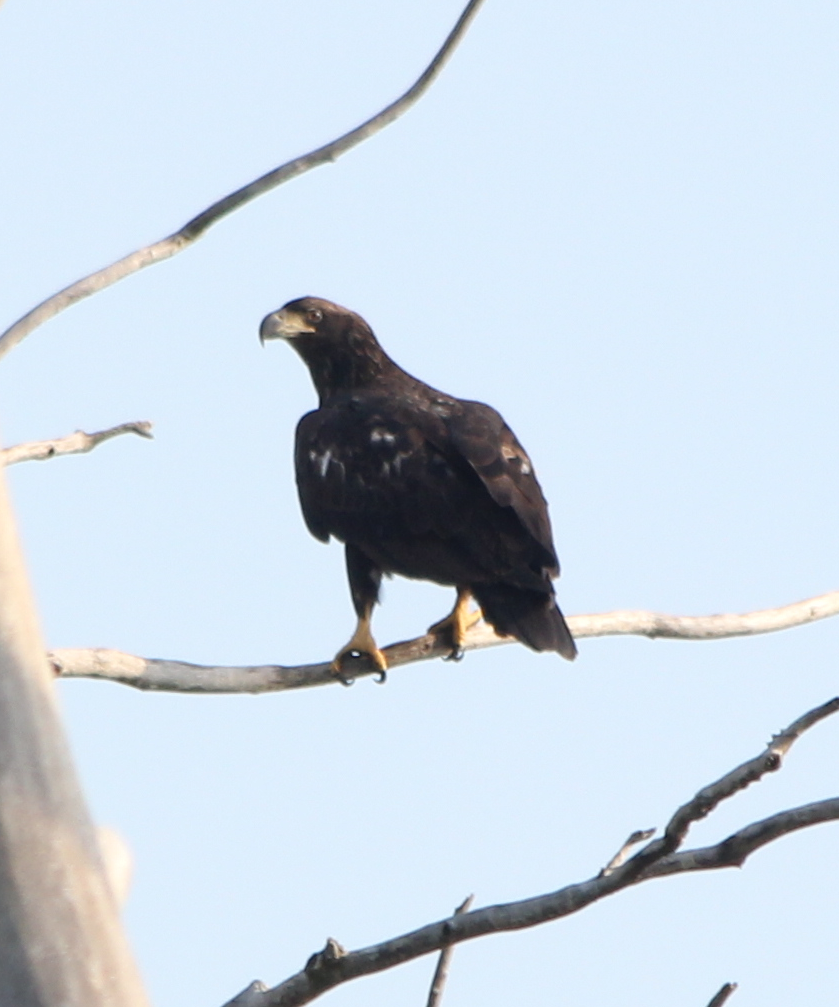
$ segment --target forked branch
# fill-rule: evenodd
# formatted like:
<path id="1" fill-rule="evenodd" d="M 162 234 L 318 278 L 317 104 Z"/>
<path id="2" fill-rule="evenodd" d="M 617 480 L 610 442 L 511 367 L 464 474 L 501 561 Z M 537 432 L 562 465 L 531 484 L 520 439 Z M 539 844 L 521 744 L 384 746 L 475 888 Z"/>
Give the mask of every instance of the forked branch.
<path id="1" fill-rule="evenodd" d="M 35 329 L 65 309 L 146 267 L 169 258 L 191 245 L 220 219 L 261 195 L 319 166 L 333 161 L 377 133 L 408 111 L 425 93 L 437 77 L 466 32 L 484 0 L 469 0 L 459 19 L 435 57 L 414 84 L 399 98 L 360 125 L 331 142 L 274 169 L 214 203 L 171 235 L 138 250 L 102 269 L 79 280 L 48 298 L 19 319 L 0 336 L 0 358 Z"/>
<path id="2" fill-rule="evenodd" d="M 703 870 L 742 864 L 749 855 L 765 843 L 807 825 L 839 819 L 839 798 L 776 814 L 765 822 L 751 824 L 715 846 L 699 850 L 679 850 L 692 823 L 708 815 L 717 805 L 777 768 L 794 741 L 810 727 L 839 710 L 839 697 L 806 714 L 773 738 L 762 753 L 703 789 L 674 813 L 660 838 L 651 841 L 632 857 L 615 867 L 614 863 L 589 880 L 568 886 L 549 894 L 458 914 L 371 947 L 349 952 L 331 938 L 324 950 L 312 956 L 303 970 L 270 990 L 255 982 L 231 1003 L 251 1007 L 296 1007 L 309 1003 L 328 990 L 353 979 L 385 970 L 426 955 L 487 934 L 522 929 L 569 915 L 605 897 L 641 882 L 686 870 Z M 716 996 L 726 998 L 734 990 L 727 984 Z"/>
<path id="3" fill-rule="evenodd" d="M 178 661 L 144 658 L 109 649 L 61 649 L 50 654 L 55 673 L 67 678 L 76 677 L 105 679 L 145 690 L 197 693 L 256 693 L 282 691 L 338 683 L 329 662 L 296 666 L 267 665 L 255 666 L 206 666 Z M 591 615 L 570 616 L 567 621 L 576 640 L 598 636 L 631 635 L 688 640 L 711 640 L 783 630 L 839 614 L 839 595 L 838 591 L 779 608 L 738 615 L 673 616 L 643 611 L 621 611 Z M 451 645 L 430 633 L 420 637 L 383 648 L 390 669 L 448 655 Z M 468 631 L 464 650 L 474 650 L 515 641 L 497 636 L 488 625 L 480 623 Z M 379 670 L 360 660 L 353 677 L 379 675 Z"/>
<path id="4" fill-rule="evenodd" d="M 439 1007 L 448 977 L 453 950 L 452 946 L 446 946 L 441 950 L 438 962 L 432 981 L 427 1002 L 427 1007 Z M 456 916 L 468 912 L 474 900 L 474 896 L 470 894 L 454 911 Z"/>

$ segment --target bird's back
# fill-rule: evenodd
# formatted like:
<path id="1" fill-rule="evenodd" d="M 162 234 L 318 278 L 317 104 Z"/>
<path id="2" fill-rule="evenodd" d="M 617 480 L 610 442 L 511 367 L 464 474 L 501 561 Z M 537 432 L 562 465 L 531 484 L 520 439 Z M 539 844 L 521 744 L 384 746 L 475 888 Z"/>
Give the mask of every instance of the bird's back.
<path id="1" fill-rule="evenodd" d="M 498 414 L 485 405 L 453 399 L 426 387 L 424 394 L 415 388 L 409 396 L 367 392 L 338 396 L 302 418 L 297 430 L 296 471 L 303 512 L 312 534 L 325 541 L 331 535 L 362 548 L 387 571 L 448 584 L 503 581 L 541 591 L 556 568 L 545 502 L 530 469 L 522 473 L 518 456 L 487 450 L 474 463 L 464 455 L 462 445 L 474 445 L 477 426 L 486 425 L 488 413 L 495 417 L 495 426 L 508 430 Z M 518 512 L 523 509 L 539 536 L 535 536 Z M 511 500 L 499 503 L 495 495 L 507 493 Z"/>

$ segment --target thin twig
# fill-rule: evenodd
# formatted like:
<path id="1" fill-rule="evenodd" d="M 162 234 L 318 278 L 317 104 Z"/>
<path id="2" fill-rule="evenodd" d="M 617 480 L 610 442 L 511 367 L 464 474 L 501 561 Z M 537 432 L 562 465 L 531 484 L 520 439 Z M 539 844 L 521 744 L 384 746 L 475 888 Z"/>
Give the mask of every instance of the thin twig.
<path id="1" fill-rule="evenodd" d="M 683 842 L 691 825 L 707 816 L 723 801 L 758 781 L 766 774 L 780 769 L 783 758 L 795 741 L 807 730 L 823 719 L 839 711 L 839 697 L 836 697 L 799 718 L 783 731 L 773 737 L 762 753 L 737 767 L 718 780 L 702 789 L 689 801 L 678 809 L 670 819 L 661 838 L 655 839 L 626 863 L 627 868 L 635 867 L 639 877 L 647 867 L 676 851 Z"/>
<path id="2" fill-rule="evenodd" d="M 427 1002 L 427 1007 L 437 1007 L 441 1001 L 447 979 L 454 948 L 450 944 L 441 950 L 439 958 L 432 981 Z M 470 894 L 454 911 L 455 916 L 460 915 L 468 911 L 474 900 L 474 895 Z"/>
<path id="3" fill-rule="evenodd" d="M 414 84 L 403 95 L 357 127 L 331 142 L 276 168 L 214 203 L 170 236 L 136 251 L 102 269 L 79 280 L 48 298 L 19 319 L 0 336 L 0 358 L 35 329 L 62 311 L 81 300 L 150 265 L 168 259 L 192 244 L 220 219 L 266 192 L 321 165 L 331 162 L 383 129 L 410 109 L 425 93 L 440 73 L 477 13 L 484 0 L 469 0 L 459 19 L 435 57 Z"/>
<path id="4" fill-rule="evenodd" d="M 690 858 L 703 851 L 667 852 L 668 847 L 678 846 L 684 837 L 688 820 L 694 820 L 759 777 L 754 766 L 773 752 L 779 759 L 802 732 L 839 708 L 839 700 L 833 700 L 799 719 L 772 741 L 766 751 L 702 790 L 673 815 L 663 838 L 650 844 L 634 857 L 607 875 L 601 874 L 587 881 L 570 885 L 550 894 L 466 912 L 370 947 L 330 957 L 329 961 L 320 961 L 316 972 L 308 967 L 252 1001 L 254 1007 L 299 1007 L 310 1002 L 328 990 L 353 979 L 388 969 L 433 952 L 488 934 L 523 929 L 572 914 L 603 898 L 653 877 L 675 872 L 660 869 L 680 858 Z M 805 823 L 798 820 L 794 811 L 781 813 L 776 819 L 786 816 L 787 832 L 818 821 L 839 820 L 839 799 L 820 803 L 820 812 Z M 737 863 L 742 863 L 751 851 L 770 840 L 761 835 L 760 822 L 736 833 L 740 843 Z M 704 867 L 695 862 L 687 869 L 696 870 L 735 865 L 733 860 L 725 864 L 708 856 Z M 774 839 L 785 833 L 777 821 L 770 837 Z M 731 842 L 731 837 L 713 849 L 721 849 Z M 746 834 L 751 834 L 752 847 L 747 849 Z M 764 765 L 764 772 L 778 767 Z"/>
<path id="5" fill-rule="evenodd" d="M 50 654 L 55 671 L 63 677 L 99 678 L 153 691 L 212 693 L 257 693 L 283 691 L 338 683 L 329 662 L 296 666 L 269 665 L 255 666 L 206 666 L 178 661 L 142 658 L 111 649 L 58 649 Z M 667 636 L 672 639 L 707 640 L 769 632 L 798 626 L 839 614 L 839 595 L 838 591 L 779 608 L 746 614 L 693 617 L 671 616 L 640 611 L 571 616 L 567 620 L 575 639 L 612 635 Z M 390 669 L 450 654 L 450 645 L 432 633 L 413 639 L 383 648 Z M 464 650 L 474 650 L 513 642 L 511 638 L 498 637 L 488 625 L 480 623 L 468 631 Z M 354 678 L 379 674 L 378 669 L 360 660 L 351 673 Z M 652 633 L 650 627 L 653 622 L 660 627 L 670 626 L 669 632 Z"/>
<path id="6" fill-rule="evenodd" d="M 736 983 L 725 983 L 708 1004 L 708 1007 L 723 1007 L 724 1004 L 737 988 L 738 984 Z"/>
<path id="7" fill-rule="evenodd" d="M 23 443 L 0 450 L 0 465 L 7 466 L 21 462 L 35 460 L 45 460 L 64 455 L 87 453 L 103 442 L 126 433 L 133 433 L 145 438 L 152 438 L 152 424 L 146 421 L 124 423 L 108 429 L 90 434 L 80 431 L 58 439 Z"/>
<path id="8" fill-rule="evenodd" d="M 616 869 L 624 864 L 631 849 L 638 844 L 651 838 L 655 834 L 656 829 L 647 829 L 645 830 L 637 830 L 630 835 L 617 853 L 601 871 L 600 876 L 606 876 L 612 873 Z"/>

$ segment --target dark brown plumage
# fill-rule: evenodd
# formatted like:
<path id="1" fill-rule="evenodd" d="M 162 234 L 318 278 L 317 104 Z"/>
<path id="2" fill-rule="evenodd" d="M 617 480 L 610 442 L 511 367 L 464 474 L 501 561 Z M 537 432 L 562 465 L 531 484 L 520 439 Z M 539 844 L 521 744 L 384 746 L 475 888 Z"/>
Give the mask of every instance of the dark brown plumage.
<path id="1" fill-rule="evenodd" d="M 427 386 L 402 370 L 385 353 L 362 317 L 325 300 L 305 296 L 263 319 L 260 339 L 286 338 L 307 364 L 319 396 L 319 408 L 303 416 L 297 428 L 295 458 L 297 482 L 304 517 L 311 533 L 324 542 L 332 536 L 345 543 L 349 584 L 359 623 L 355 635 L 335 658 L 336 673 L 342 674 L 351 655 L 367 654 L 383 672 L 387 664 L 369 630 L 383 572 L 456 586 L 459 598 L 451 615 L 430 629 L 444 635 L 458 657 L 470 622 L 469 595 L 476 599 L 486 620 L 501 634 L 513 636 L 536 651 L 555 651 L 572 660 L 577 649 L 554 597 L 552 581 L 559 573 L 546 504 L 529 458 L 501 416 L 487 404 L 457 399 Z"/>

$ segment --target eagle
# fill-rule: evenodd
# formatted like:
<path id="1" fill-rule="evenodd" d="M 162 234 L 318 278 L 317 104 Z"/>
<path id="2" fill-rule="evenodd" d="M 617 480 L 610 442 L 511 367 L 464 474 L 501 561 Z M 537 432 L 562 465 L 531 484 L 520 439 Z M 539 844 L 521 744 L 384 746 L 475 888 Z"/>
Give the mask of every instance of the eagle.
<path id="1" fill-rule="evenodd" d="M 468 628 L 482 616 L 500 635 L 513 637 L 536 651 L 553 651 L 572 661 L 578 651 L 555 598 L 553 582 L 560 572 L 546 503 L 529 456 L 499 413 L 484 403 L 459 399 L 434 389 L 401 369 L 383 350 L 368 323 L 356 313 L 324 299 L 303 296 L 266 316 L 260 325 L 260 340 L 286 339 L 306 363 L 319 398 L 319 407 L 303 416 L 296 429 L 295 458 L 296 480 L 305 523 L 314 537 L 327 543 L 331 536 L 344 543 L 348 583 L 358 622 L 354 634 L 332 661 L 332 670 L 343 682 L 352 663 L 366 657 L 383 677 L 388 665 L 371 632 L 372 612 L 378 601 L 382 576 L 395 574 L 455 587 L 457 600 L 450 614 L 429 628 L 459 660 Z M 481 613 L 470 611 L 473 597 Z"/>

